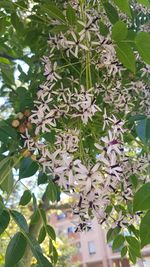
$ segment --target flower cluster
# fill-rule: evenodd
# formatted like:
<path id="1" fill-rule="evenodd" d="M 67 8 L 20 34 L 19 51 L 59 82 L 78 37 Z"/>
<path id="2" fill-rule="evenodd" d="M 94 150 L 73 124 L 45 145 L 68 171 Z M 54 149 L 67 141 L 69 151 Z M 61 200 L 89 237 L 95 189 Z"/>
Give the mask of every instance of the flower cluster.
<path id="1" fill-rule="evenodd" d="M 149 14 L 150 10 L 149 12 L 149 9 L 141 4 L 140 4 L 133 2 L 132 5 L 133 9 L 139 14 L 137 15 L 141 14 L 145 14 L 143 15 Z"/>
<path id="2" fill-rule="evenodd" d="M 126 71 L 122 64 L 117 57 L 114 43 L 112 42 L 111 35 L 112 29 L 105 12 L 102 13 L 107 29 L 107 34 L 102 34 L 101 16 L 98 11 L 91 9 L 87 9 L 83 15 L 78 1 L 71 1 L 72 8 L 75 8 L 75 13 L 78 17 L 77 26 L 71 27 L 64 32 L 60 32 L 49 36 L 50 56 L 44 56 L 42 62 L 45 64 L 44 73 L 46 80 L 39 88 L 37 92 L 37 100 L 34 101 L 34 108 L 30 117 L 30 121 L 34 126 L 34 137 L 27 132 L 22 136 L 24 139 L 24 145 L 33 153 L 37 154 L 37 159 L 42 167 L 44 172 L 53 174 L 53 182 L 58 184 L 64 191 L 74 198 L 75 202 L 73 209 L 74 213 L 79 216 L 80 220 L 78 227 L 79 230 L 88 229 L 90 219 L 95 216 L 101 224 L 104 222 L 112 226 L 124 227 L 137 219 L 137 215 L 129 215 L 127 204 L 132 201 L 134 190 L 131 177 L 145 171 L 143 179 L 139 179 L 141 183 L 148 181 L 146 172 L 149 162 L 146 154 L 142 158 L 135 155 L 131 157 L 126 146 L 124 137 L 128 131 L 125 125 L 127 116 L 136 113 L 137 105 L 139 113 L 150 116 L 150 90 L 146 80 L 150 71 L 148 65 L 140 67 L 139 71 L 143 81 L 138 81 L 131 73 Z M 45 133 L 51 135 L 52 129 L 55 133 L 55 141 L 51 144 L 46 140 Z M 91 143 L 88 142 L 90 136 Z M 53 24 L 58 23 L 55 20 Z"/>

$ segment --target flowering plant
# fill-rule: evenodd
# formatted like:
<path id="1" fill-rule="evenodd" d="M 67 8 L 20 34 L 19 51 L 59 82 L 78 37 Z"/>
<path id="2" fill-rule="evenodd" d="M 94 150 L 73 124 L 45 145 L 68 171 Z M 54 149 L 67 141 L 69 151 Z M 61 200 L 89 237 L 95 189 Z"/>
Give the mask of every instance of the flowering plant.
<path id="1" fill-rule="evenodd" d="M 89 230 L 91 219 L 95 218 L 109 230 L 107 236 L 108 242 L 113 240 L 113 250 L 122 247 L 121 256 L 129 255 L 131 261 L 135 263 L 140 254 L 140 249 L 150 243 L 150 237 L 146 235 L 149 223 L 150 195 L 149 191 L 150 185 L 150 156 L 149 152 L 150 142 L 150 89 L 149 85 L 150 61 L 149 51 L 150 47 L 149 23 L 148 19 L 150 7 L 149 1 L 123 1 L 75 0 L 63 3 L 63 11 L 56 5 L 44 3 L 41 8 L 51 21 L 51 25 L 48 43 L 49 51 L 43 56 L 42 61 L 44 68 L 44 81 L 39 85 L 31 113 L 28 117 L 28 125 L 32 125 L 21 132 L 21 149 L 24 149 L 24 157 L 21 161 L 19 180 L 31 176 L 40 168 L 40 174 L 39 183 L 47 183 L 45 196 L 52 202 L 58 201 L 59 189 L 73 199 L 72 211 L 79 219 L 76 231 Z M 45 257 L 40 254 L 42 264 L 48 264 L 43 266 L 49 266 Z M 23 228 L 23 236 L 30 242 L 29 236 Z M 12 212 L 12 217 L 17 221 L 17 214 Z M 144 20 L 138 25 L 137 17 Z"/>

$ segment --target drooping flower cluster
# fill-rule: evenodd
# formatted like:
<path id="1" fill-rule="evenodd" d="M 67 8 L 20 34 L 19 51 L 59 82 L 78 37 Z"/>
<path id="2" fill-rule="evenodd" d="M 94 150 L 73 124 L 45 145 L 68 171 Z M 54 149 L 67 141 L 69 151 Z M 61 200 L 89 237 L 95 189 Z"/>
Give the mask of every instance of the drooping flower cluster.
<path id="1" fill-rule="evenodd" d="M 142 82 L 143 81 L 138 81 L 127 83 L 126 85 L 122 85 L 121 79 L 116 81 L 112 81 L 108 84 L 105 80 L 105 83 L 101 85 L 96 87 L 96 91 L 99 95 L 99 93 L 103 94 L 103 101 L 107 104 L 115 103 L 114 109 L 117 113 L 119 110 L 119 112 L 123 110 L 126 114 L 129 113 L 134 112 L 134 108 L 138 103 L 138 111 L 142 114 L 149 115 L 150 113 L 150 88 L 147 84 Z M 146 69 L 142 69 L 143 73 L 143 74 L 147 73 Z"/>
<path id="2" fill-rule="evenodd" d="M 47 82 L 41 86 L 37 94 L 38 100 L 35 101 L 35 110 L 33 110 L 33 113 L 30 118 L 31 123 L 37 124 L 36 130 L 35 134 L 39 134 L 40 131 L 45 132 L 50 132 L 50 127 L 56 127 L 56 120 L 63 116 L 68 116 L 72 118 L 76 117 L 80 117 L 84 124 L 88 123 L 88 119 L 92 119 L 96 112 L 100 111 L 100 108 L 96 104 L 96 100 L 94 96 L 94 88 L 86 90 L 83 85 L 79 86 L 77 82 L 78 88 L 74 84 L 73 80 L 73 87 L 71 90 L 69 87 L 65 88 L 62 83 L 57 85 L 58 84 L 53 83 L 53 77 L 52 80 L 52 84 L 49 83 L 49 77 Z M 48 77 L 53 73 L 49 72 Z M 46 63 L 46 70 L 47 68 L 47 61 Z"/>
<path id="3" fill-rule="evenodd" d="M 131 223 L 138 216 L 129 213 L 127 204 L 132 200 L 134 191 L 133 185 L 131 177 L 145 171 L 144 180 L 141 178 L 141 183 L 149 180 L 145 172 L 149 162 L 145 154 L 142 159 L 134 155 L 131 157 L 126 145 L 124 137 L 128 131 L 125 125 L 126 121 L 126 117 L 130 114 L 135 114 L 137 105 L 141 114 L 150 116 L 150 91 L 147 81 L 142 81 L 134 80 L 134 75 L 126 70 L 117 57 L 115 47 L 111 38 L 111 27 L 105 12 L 103 13 L 108 31 L 107 34 L 101 34 L 101 17 L 98 11 L 87 9 L 81 17 L 81 8 L 78 1 L 71 1 L 72 6 L 75 8 L 78 19 L 78 27 L 71 27 L 67 30 L 56 35 L 50 35 L 48 42 L 50 49 L 50 57 L 44 56 L 43 61 L 45 65 L 44 74 L 46 78 L 46 82 L 40 86 L 37 95 L 37 100 L 34 101 L 34 108 L 30 117 L 30 122 L 34 125 L 36 138 L 31 136 L 28 132 L 23 136 L 25 146 L 31 151 L 37 155 L 37 159 L 42 167 L 44 172 L 51 173 L 53 177 L 53 182 L 58 184 L 63 190 L 75 199 L 73 210 L 80 218 L 78 229 L 87 229 L 89 220 L 95 215 L 100 223 L 105 222 L 110 225 L 123 227 Z M 52 129 L 55 133 L 55 141 L 51 144 L 46 140 L 45 133 L 51 135 Z M 141 76 L 145 78 L 149 72 L 149 66 L 144 65 L 140 68 Z M 121 203 L 121 208 L 117 207 Z"/>

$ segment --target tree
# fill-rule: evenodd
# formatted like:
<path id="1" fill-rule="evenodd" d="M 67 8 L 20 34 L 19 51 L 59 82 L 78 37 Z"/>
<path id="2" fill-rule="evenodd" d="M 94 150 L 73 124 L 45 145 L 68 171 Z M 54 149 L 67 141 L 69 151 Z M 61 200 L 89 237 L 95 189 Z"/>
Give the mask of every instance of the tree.
<path id="1" fill-rule="evenodd" d="M 57 255 L 56 250 L 53 244 L 55 238 L 54 231 L 47 223 L 46 214 L 49 204 L 60 200 L 60 191 L 67 193 L 74 199 L 74 213 L 79 216 L 79 222 L 77 230 L 88 230 L 90 221 L 95 215 L 100 224 L 106 223 L 109 230 L 107 236 L 108 242 L 113 240 L 113 250 L 122 246 L 121 256 L 128 254 L 131 261 L 135 263 L 140 254 L 141 248 L 150 243 L 150 238 L 148 233 L 149 225 L 149 189 L 150 185 L 149 180 L 150 115 L 149 63 L 150 37 L 148 33 L 150 4 L 148 0 L 130 1 L 126 0 L 121 2 L 117 0 L 109 1 L 89 0 L 71 1 L 64 3 L 60 1 L 19 1 L 1 1 L 1 33 L 2 37 L 1 46 L 1 74 L 2 78 L 1 95 L 7 98 L 7 111 L 12 108 L 7 120 L 1 120 L 0 125 L 1 155 L 1 170 L 0 187 L 4 193 L 1 202 L 1 210 L 2 232 L 8 227 L 10 216 L 20 229 L 11 240 L 6 251 L 6 260 L 5 267 L 9 266 L 9 263 L 30 266 L 32 253 L 37 261 L 38 267 L 56 265 Z M 22 205 L 27 205 L 32 198 L 33 204 L 33 214 L 29 225 L 21 212 L 9 209 L 9 199 L 15 188 L 24 179 L 38 173 L 37 185 L 45 184 L 42 200 L 38 205 L 35 195 L 27 187 L 20 201 Z M 49 234 L 51 249 L 50 262 L 43 254 L 37 238 L 40 229 L 41 235 Z M 17 248 L 22 247 L 17 252 L 17 256 L 12 263 L 14 242 Z M 29 68 L 26 73 L 21 66 L 23 62 L 27 63 Z M 18 81 L 14 78 L 16 69 L 20 72 Z M 18 179 L 14 180 L 14 168 L 18 173 Z"/>
<path id="2" fill-rule="evenodd" d="M 72 258 L 76 255 L 78 251 L 76 247 L 74 246 L 69 245 L 71 244 L 71 239 L 69 243 L 68 240 L 65 235 L 60 235 L 59 238 L 61 240 L 57 242 L 60 242 L 59 247 L 58 256 L 58 260 L 56 266 L 58 267 L 62 267 L 64 266 L 69 267 L 71 264 L 73 267 L 77 267 L 79 266 L 79 262 L 73 262 Z M 72 241 L 73 243 L 73 240 Z"/>

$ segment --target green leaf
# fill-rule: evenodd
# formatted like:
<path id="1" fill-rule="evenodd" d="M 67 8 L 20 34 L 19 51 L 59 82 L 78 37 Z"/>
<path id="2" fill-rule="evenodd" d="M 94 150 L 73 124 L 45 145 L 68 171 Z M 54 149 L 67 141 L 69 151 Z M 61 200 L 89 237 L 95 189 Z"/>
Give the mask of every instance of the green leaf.
<path id="1" fill-rule="evenodd" d="M 134 212 L 139 211 L 147 210 L 150 209 L 150 183 L 147 183 L 145 184 L 135 193 L 133 201 L 133 210 Z"/>
<path id="2" fill-rule="evenodd" d="M 30 232 L 29 231 L 27 222 L 24 216 L 19 212 L 15 210 L 14 210 L 10 211 L 10 212 L 13 219 L 20 228 L 21 229 L 26 233 Z"/>
<path id="3" fill-rule="evenodd" d="M 5 210 L 3 210 L 0 215 L 0 235 L 3 233 L 9 224 L 10 220 L 10 217 L 9 212 L 8 212 Z"/>
<path id="4" fill-rule="evenodd" d="M 46 174 L 41 172 L 40 172 L 38 176 L 38 185 L 47 183 L 48 182 L 48 178 Z"/>
<path id="5" fill-rule="evenodd" d="M 117 42 L 118 42 L 125 39 L 127 37 L 128 31 L 126 24 L 122 21 L 117 21 L 119 22 L 115 23 L 112 29 L 112 39 Z"/>
<path id="6" fill-rule="evenodd" d="M 45 239 L 46 235 L 46 231 L 44 226 L 42 226 L 42 229 L 41 227 L 40 232 L 38 238 L 38 242 L 41 244 Z"/>
<path id="7" fill-rule="evenodd" d="M 125 245 L 121 250 L 121 256 L 122 258 L 126 256 L 127 252 L 127 247 Z"/>
<path id="8" fill-rule="evenodd" d="M 44 133 L 42 136 L 45 140 L 53 144 L 56 140 L 56 134 L 55 130 L 51 130 L 51 132 L 49 133 Z"/>
<path id="9" fill-rule="evenodd" d="M 19 205 L 25 206 L 26 205 L 29 203 L 32 197 L 32 195 L 30 191 L 31 190 L 25 190 L 20 200 Z"/>
<path id="10" fill-rule="evenodd" d="M 47 221 L 46 211 L 45 210 L 40 208 L 39 211 L 40 216 L 41 215 L 44 225 L 46 226 L 47 222 Z"/>
<path id="11" fill-rule="evenodd" d="M 142 32 L 138 33 L 138 34 L 135 39 L 135 43 L 138 51 L 140 55 L 145 62 L 145 63 L 150 64 L 150 52 L 149 54 L 150 48 L 150 34 L 149 34 L 145 32 Z"/>
<path id="12" fill-rule="evenodd" d="M 19 262 L 19 260 L 23 257 L 27 244 L 26 238 L 24 236 L 21 232 L 17 232 L 19 233 L 16 233 L 9 243 L 6 251 L 5 260 L 5 267 L 11 267 L 15 266 L 15 264 Z"/>
<path id="13" fill-rule="evenodd" d="M 142 248 L 147 245 L 150 244 L 150 212 L 149 210 L 143 218 L 142 218 L 140 226 L 140 232 L 141 246 Z"/>
<path id="14" fill-rule="evenodd" d="M 8 163 L 10 162 L 10 157 L 7 157 L 7 156 L 1 160 L 0 163 L 0 171 L 5 165 L 6 163 L 8 167 Z"/>
<path id="15" fill-rule="evenodd" d="M 133 187 L 136 189 L 138 185 L 138 177 L 137 176 L 133 174 L 133 175 L 130 176 L 129 179 L 131 182 Z"/>
<path id="16" fill-rule="evenodd" d="M 121 228 L 117 226 L 117 227 L 109 229 L 107 233 L 107 241 L 108 243 L 112 241 L 116 236 L 117 234 L 118 236 L 119 231 L 120 233 Z"/>
<path id="17" fill-rule="evenodd" d="M 131 17 L 131 12 L 129 4 L 129 0 L 120 0 L 122 1 L 118 0 L 113 0 L 113 1 L 118 7 L 121 11 L 125 13 L 130 17 Z"/>
<path id="18" fill-rule="evenodd" d="M 19 171 L 19 179 L 27 178 L 34 175 L 37 171 L 39 167 L 38 163 L 34 161 L 29 157 L 24 158 L 21 162 L 21 163 Z"/>
<path id="19" fill-rule="evenodd" d="M 128 230 L 135 235 L 135 237 L 139 238 L 139 230 L 135 228 L 135 226 L 131 224 L 131 225 L 128 226 Z"/>
<path id="20" fill-rule="evenodd" d="M 19 34 L 23 34 L 24 30 L 24 25 L 21 20 L 16 13 L 12 13 L 11 16 L 11 22 L 14 27 Z"/>
<path id="21" fill-rule="evenodd" d="M 50 31 L 51 33 L 55 34 L 62 33 L 60 32 L 65 33 L 68 29 L 69 31 L 69 27 L 66 25 L 55 25 Z"/>
<path id="22" fill-rule="evenodd" d="M 57 262 L 58 258 L 58 254 L 56 249 L 53 245 L 52 254 L 54 256 L 51 256 L 52 260 L 52 261 L 54 264 L 54 266 Z"/>
<path id="23" fill-rule="evenodd" d="M 39 244 L 35 238 L 29 234 L 26 235 L 27 239 L 27 240 L 31 248 L 33 254 L 37 261 L 39 265 L 39 267 L 53 267 L 52 265 L 44 255 L 42 254 L 42 250 Z"/>
<path id="24" fill-rule="evenodd" d="M 120 235 L 117 235 L 114 240 L 112 247 L 113 251 L 114 251 L 122 246 L 125 240 L 124 236 Z"/>
<path id="25" fill-rule="evenodd" d="M 54 202 L 59 200 L 59 197 L 60 193 L 58 185 L 55 184 L 51 181 L 49 181 L 49 183 L 47 187 L 46 192 L 47 197 L 50 201 Z"/>
<path id="26" fill-rule="evenodd" d="M 4 81 L 7 85 L 11 85 L 11 87 L 14 83 L 14 70 L 11 65 L 10 65 L 5 66 L 4 64 L 3 68 L 1 65 L 1 71 L 2 77 Z"/>
<path id="27" fill-rule="evenodd" d="M 54 230 L 53 227 L 52 227 L 49 225 L 46 226 L 47 232 L 48 234 L 51 239 L 55 241 L 56 239 L 56 235 Z"/>
<path id="28" fill-rule="evenodd" d="M 13 98 L 13 105 L 16 111 L 17 110 L 18 112 L 23 111 L 27 108 L 31 108 L 33 103 L 32 104 L 32 99 L 30 93 L 26 88 L 22 87 L 18 87 L 16 91 L 17 97 L 16 94 Z M 20 79 L 21 81 L 21 77 L 19 77 Z M 18 67 L 19 69 L 19 66 Z"/>
<path id="29" fill-rule="evenodd" d="M 37 256 L 35 256 L 36 252 L 40 252 L 42 255 L 42 249 L 38 242 L 33 235 L 29 235 L 31 234 L 29 233 L 26 234 L 28 242 L 32 250 L 35 257 Z"/>
<path id="30" fill-rule="evenodd" d="M 33 205 L 33 209 L 34 211 L 38 210 L 38 207 L 37 200 L 34 193 L 32 193 Z"/>
<path id="31" fill-rule="evenodd" d="M 140 114 L 136 115 L 129 117 L 129 121 L 135 121 L 142 120 L 146 118 L 146 115 L 145 115 Z"/>
<path id="32" fill-rule="evenodd" d="M 130 236 L 126 236 L 126 241 L 128 242 L 129 246 L 129 250 L 133 250 L 132 251 L 135 255 L 137 257 L 141 257 L 140 248 L 141 250 L 140 245 L 140 244 L 138 240 L 134 237 Z"/>
<path id="33" fill-rule="evenodd" d="M 135 73 L 135 57 L 133 52 L 132 49 L 129 44 L 125 43 L 120 43 L 118 42 L 115 48 L 117 56 L 121 63 L 128 69 Z"/>
<path id="34" fill-rule="evenodd" d="M 51 239 L 49 239 L 49 254 L 51 255 L 53 252 L 53 243 Z"/>
<path id="35" fill-rule="evenodd" d="M 11 167 L 10 164 L 11 159 L 10 157 L 7 157 L 3 158 L 0 162 L 0 170 L 1 174 L 0 179 L 0 186 L 3 191 L 3 186 L 5 182 L 5 180 L 7 180 L 9 175 L 11 171 Z M 5 192 L 5 189 L 4 190 Z"/>
<path id="36" fill-rule="evenodd" d="M 7 64 L 11 64 L 11 63 L 7 58 L 1 57 L 0 58 L 0 63 Z"/>
<path id="37" fill-rule="evenodd" d="M 3 176 L 1 172 L 1 178 L 4 179 L 2 183 L 0 185 L 0 189 L 1 187 L 2 191 L 6 191 L 8 195 L 9 194 L 10 194 L 12 190 L 14 183 L 13 174 L 11 168 L 11 167 L 12 166 L 7 166 L 7 170 L 6 168 L 4 172 L 3 171 Z M 9 174 L 8 171 L 8 167 L 10 168 Z"/>
<path id="38" fill-rule="evenodd" d="M 104 7 L 107 15 L 108 17 L 108 18 L 112 24 L 116 23 L 119 19 L 117 11 L 110 3 L 106 2 L 105 4 L 104 2 Z"/>
<path id="39" fill-rule="evenodd" d="M 66 21 L 65 17 L 59 8 L 52 4 L 48 3 L 46 4 L 44 4 L 41 8 L 41 10 L 45 11 L 50 17 L 58 20 L 64 23 L 66 23 Z"/>
<path id="40" fill-rule="evenodd" d="M 9 194 L 11 191 L 13 187 L 13 182 L 14 182 L 13 178 L 12 169 L 11 162 L 12 164 L 12 158 L 10 157 L 5 157 L 5 158 L 1 160 L 0 167 L 1 174 L 0 179 L 0 187 L 2 191 L 6 191 Z"/>
<path id="41" fill-rule="evenodd" d="M 128 29 L 128 33 L 127 40 L 133 42 L 134 44 L 135 41 L 135 37 L 136 39 L 137 33 L 136 32 L 130 29 Z"/>
<path id="42" fill-rule="evenodd" d="M 107 24 L 105 24 L 101 21 L 100 20 L 99 26 L 101 35 L 105 36 L 106 37 L 108 35 L 109 31 L 108 27 L 105 25 Z"/>
<path id="43" fill-rule="evenodd" d="M 136 131 L 138 136 L 143 142 L 143 143 L 147 144 L 149 142 L 150 138 L 150 118 L 146 118 L 143 120 L 138 121 L 138 123 L 136 127 Z"/>
<path id="44" fill-rule="evenodd" d="M 31 249 L 33 254 L 37 260 L 39 267 L 53 267 L 52 265 L 42 253 L 42 250 L 38 242 L 37 241 L 29 232 L 27 223 L 23 215 L 16 211 L 10 211 L 12 216 L 12 217 L 20 228 L 24 234 Z"/>
<path id="45" fill-rule="evenodd" d="M 0 18 L 0 25 L 2 26 L 0 27 L 0 36 L 2 36 L 5 32 L 6 31 L 6 26 L 7 26 L 7 20 L 6 20 L 6 17 L 2 17 L 2 18 Z M 5 59 L 7 60 L 7 59 L 2 57 L 2 61 L 3 61 L 3 58 L 5 62 Z M 5 64 L 5 63 L 0 61 L 0 62 Z M 8 60 L 9 61 L 9 60 Z M 6 64 L 7 64 L 7 63 Z"/>
<path id="46" fill-rule="evenodd" d="M 136 264 L 136 260 L 137 258 L 134 252 L 130 246 L 129 251 L 129 257 L 130 261 L 134 264 Z"/>
<path id="47" fill-rule="evenodd" d="M 110 214 L 112 210 L 113 207 L 110 205 L 108 205 L 105 210 L 106 213 Z"/>
<path id="48" fill-rule="evenodd" d="M 74 9 L 69 5 L 66 11 L 66 16 L 68 21 L 71 26 L 74 26 L 75 25 L 77 20 L 76 15 L 76 13 Z"/>
<path id="49" fill-rule="evenodd" d="M 17 134 L 16 130 L 12 127 L 11 126 L 7 121 L 1 121 L 0 124 L 0 141 L 5 142 L 6 142 L 10 139 L 8 138 L 11 138 L 15 140 L 17 139 Z"/>
<path id="50" fill-rule="evenodd" d="M 31 219 L 30 224 L 36 224 L 39 219 L 40 219 L 40 215 L 39 210 L 35 210 L 33 214 L 31 215 Z"/>
<path id="51" fill-rule="evenodd" d="M 143 5 L 148 8 L 150 8 L 150 4 L 149 0 L 137 0 L 138 3 Z"/>
<path id="52" fill-rule="evenodd" d="M 9 1 L 1 0 L 0 3 L 0 8 L 3 8 L 7 10 L 8 12 L 12 12 L 14 9 L 13 3 Z"/>
<path id="53" fill-rule="evenodd" d="M 34 254 L 39 264 L 39 267 L 53 267 L 53 266 L 43 254 L 38 251 L 36 251 L 36 254 Z"/>

